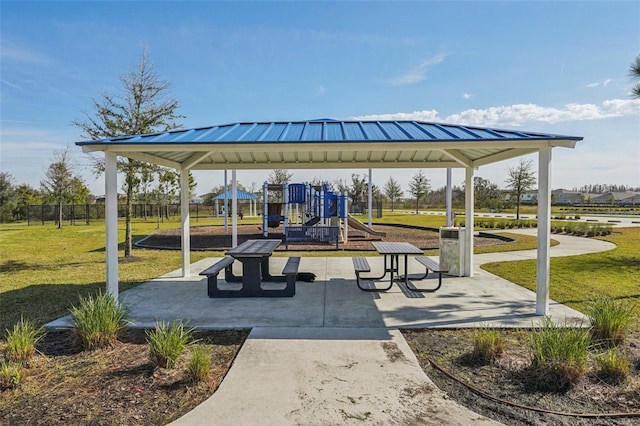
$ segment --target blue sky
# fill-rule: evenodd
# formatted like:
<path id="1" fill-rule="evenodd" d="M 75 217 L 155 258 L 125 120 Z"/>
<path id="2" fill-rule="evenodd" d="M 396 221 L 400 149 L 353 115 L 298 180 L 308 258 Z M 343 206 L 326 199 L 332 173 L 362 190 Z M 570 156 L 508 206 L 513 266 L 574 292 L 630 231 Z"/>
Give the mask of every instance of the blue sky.
<path id="1" fill-rule="evenodd" d="M 73 143 L 82 139 L 80 131 L 70 124 L 92 110 L 92 100 L 102 93 L 119 94 L 121 76 L 138 63 L 146 45 L 159 76 L 172 84 L 171 95 L 179 102 L 185 128 L 245 121 L 375 118 L 410 119 L 516 129 L 583 136 L 576 149 L 555 149 L 553 155 L 553 188 L 570 188 L 593 183 L 640 185 L 640 101 L 630 98 L 629 65 L 640 52 L 640 1 L 467 2 L 360 2 L 311 2 L 115 1 L 41 2 L 1 0 L 0 35 L 0 170 L 11 174 L 16 182 L 38 186 L 55 152 L 70 146 L 79 172 L 95 195 L 104 193 L 103 180 L 92 176 L 88 160 Z M 512 160 L 480 168 L 475 174 L 503 186 Z M 382 187 L 391 174 L 408 190 L 408 182 L 418 170 L 375 170 L 373 182 Z M 367 171 L 293 171 L 295 181 L 305 181 L 317 176 L 329 180 Z M 206 193 L 212 186 L 222 184 L 222 172 L 196 172 L 198 194 Z M 238 180 L 246 185 L 265 181 L 269 171 L 238 172 Z M 445 173 L 441 170 L 424 170 L 434 188 L 444 185 Z M 455 170 L 454 184 L 461 184 L 465 173 Z"/>

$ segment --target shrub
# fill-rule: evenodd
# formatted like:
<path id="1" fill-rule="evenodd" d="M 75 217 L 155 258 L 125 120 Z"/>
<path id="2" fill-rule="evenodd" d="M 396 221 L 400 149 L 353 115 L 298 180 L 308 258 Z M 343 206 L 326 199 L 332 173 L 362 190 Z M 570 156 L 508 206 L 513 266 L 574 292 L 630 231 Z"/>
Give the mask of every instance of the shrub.
<path id="1" fill-rule="evenodd" d="M 479 328 L 474 334 L 474 349 L 472 355 L 472 359 L 476 360 L 483 363 L 490 363 L 504 352 L 504 345 L 502 337 L 502 333 L 498 330 L 489 328 Z"/>
<path id="2" fill-rule="evenodd" d="M 592 335 L 594 340 L 607 346 L 617 346 L 624 342 L 630 326 L 634 320 L 636 308 L 634 304 L 620 300 L 616 300 L 609 297 L 599 297 L 590 303 L 587 312 L 590 318 Z"/>
<path id="3" fill-rule="evenodd" d="M 205 346 L 199 345 L 193 345 L 191 352 L 191 357 L 187 367 L 188 375 L 192 381 L 197 382 L 206 379 L 210 371 L 212 363 L 210 352 Z"/>
<path id="4" fill-rule="evenodd" d="M 598 367 L 598 375 L 605 381 L 614 384 L 618 384 L 624 382 L 630 374 L 631 367 L 631 363 L 629 359 L 618 351 L 618 349 L 614 348 L 597 357 L 596 360 Z"/>
<path id="5" fill-rule="evenodd" d="M 534 329 L 531 335 L 532 367 L 536 374 L 537 384 L 544 389 L 554 391 L 561 391 L 566 390 L 576 383 L 586 370 L 587 366 L 589 343 L 589 330 L 581 327 L 562 327 L 554 324 L 552 320 L 547 317 L 540 328 Z"/>
<path id="6" fill-rule="evenodd" d="M 9 363 L 2 362 L 0 365 L 0 390 L 9 389 L 15 388 L 21 381 L 23 377 L 23 371 L 21 365 L 9 362 Z"/>
<path id="7" fill-rule="evenodd" d="M 184 325 L 181 321 L 174 321 L 168 326 L 164 322 L 156 324 L 155 329 L 147 332 L 149 348 L 149 356 L 152 363 L 157 366 L 163 368 L 174 368 L 180 356 L 192 339 L 193 329 L 186 329 Z"/>
<path id="8" fill-rule="evenodd" d="M 15 324 L 12 331 L 7 330 L 6 347 L 6 356 L 9 361 L 20 363 L 24 363 L 30 360 L 35 353 L 36 345 L 43 337 L 45 333 L 43 327 L 39 327 L 33 322 L 21 318 L 19 322 Z"/>
<path id="9" fill-rule="evenodd" d="M 105 347 L 113 345 L 117 340 L 120 333 L 125 327 L 127 311 L 125 306 L 121 304 L 110 294 L 100 294 L 94 297 L 92 296 L 82 299 L 80 305 L 71 309 L 73 326 L 76 333 L 82 341 L 83 347 L 87 350 L 91 350 Z"/>

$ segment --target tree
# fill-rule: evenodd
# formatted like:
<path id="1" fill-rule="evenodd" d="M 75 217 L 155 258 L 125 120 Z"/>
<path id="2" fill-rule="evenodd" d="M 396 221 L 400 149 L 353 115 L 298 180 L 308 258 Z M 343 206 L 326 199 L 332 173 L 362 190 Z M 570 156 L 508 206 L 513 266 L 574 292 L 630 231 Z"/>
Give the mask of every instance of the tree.
<path id="1" fill-rule="evenodd" d="M 629 74 L 631 78 L 634 82 L 634 86 L 632 88 L 632 97 L 635 98 L 640 99 L 640 55 L 638 55 L 633 62 L 630 67 Z"/>
<path id="2" fill-rule="evenodd" d="M 5 222 L 13 220 L 13 213 L 16 206 L 15 199 L 16 191 L 13 182 L 13 177 L 11 174 L 4 172 L 0 172 L 0 222 Z"/>
<path id="3" fill-rule="evenodd" d="M 528 160 L 520 159 L 519 163 L 515 166 L 509 169 L 508 173 L 509 177 L 506 181 L 507 185 L 512 195 L 512 198 L 515 198 L 516 208 L 516 219 L 520 220 L 520 211 L 521 197 L 523 193 L 533 188 L 536 183 L 536 179 L 532 170 L 533 164 L 532 160 Z"/>
<path id="4" fill-rule="evenodd" d="M 111 138 L 117 136 L 143 134 L 165 131 L 181 127 L 176 121 L 183 117 L 175 113 L 179 106 L 177 101 L 168 97 L 170 86 L 168 82 L 161 80 L 155 70 L 155 64 L 149 61 L 149 55 L 145 47 L 139 64 L 120 78 L 122 85 L 122 96 L 102 94 L 99 99 L 93 101 L 94 115 L 85 114 L 85 120 L 76 120 L 72 123 L 84 132 L 84 136 L 93 139 Z M 129 158 L 123 158 L 118 161 L 118 169 L 124 176 L 123 189 L 126 195 L 125 224 L 125 240 L 124 257 L 130 257 L 132 250 L 132 236 L 131 223 L 134 194 L 143 181 L 141 175 L 149 164 Z M 102 173 L 104 169 L 103 159 L 96 161 L 95 169 L 97 173 Z"/>
<path id="5" fill-rule="evenodd" d="M 26 184 L 22 184 L 17 186 L 15 190 L 16 194 L 16 204 L 13 215 L 15 219 L 19 220 L 23 220 L 27 219 L 29 205 L 42 204 L 42 200 L 40 195 L 38 191 L 34 188 Z"/>
<path id="6" fill-rule="evenodd" d="M 498 185 L 480 177 L 474 177 L 474 194 L 475 206 L 478 208 L 495 208 L 499 203 L 501 195 Z"/>
<path id="7" fill-rule="evenodd" d="M 364 202 L 368 197 L 368 185 L 366 176 L 364 175 L 361 176 L 353 172 L 352 177 L 352 185 L 348 189 L 348 194 L 351 199 L 355 202 Z"/>
<path id="8" fill-rule="evenodd" d="M 416 201 L 416 214 L 418 213 L 419 203 L 420 197 L 428 192 L 430 188 L 430 182 L 422 172 L 421 170 L 416 174 L 414 175 L 409 183 L 410 191 L 411 195 L 415 197 Z"/>
<path id="9" fill-rule="evenodd" d="M 280 185 L 291 181 L 293 174 L 286 169 L 275 169 L 270 172 L 268 179 L 268 183 L 273 184 L 278 184 Z"/>
<path id="10" fill-rule="evenodd" d="M 393 212 L 395 202 L 401 197 L 403 192 L 399 184 L 393 177 L 389 177 L 389 180 L 385 184 L 384 188 L 383 188 L 385 196 L 389 198 L 391 202 L 391 209 Z"/>
<path id="11" fill-rule="evenodd" d="M 49 166 L 41 183 L 41 187 L 44 195 L 49 201 L 54 202 L 58 205 L 58 228 L 62 228 L 62 206 L 66 203 L 73 203 L 78 201 L 78 197 L 84 198 L 84 203 L 89 192 L 81 178 L 74 176 L 73 171 L 74 166 L 70 158 L 69 147 L 64 150 L 54 152 L 53 162 Z"/>

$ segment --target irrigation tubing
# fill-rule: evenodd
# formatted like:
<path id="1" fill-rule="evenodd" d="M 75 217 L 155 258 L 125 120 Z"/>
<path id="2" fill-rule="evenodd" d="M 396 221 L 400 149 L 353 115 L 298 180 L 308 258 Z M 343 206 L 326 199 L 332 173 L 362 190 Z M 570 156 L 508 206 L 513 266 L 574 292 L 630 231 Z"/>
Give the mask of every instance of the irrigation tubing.
<path id="1" fill-rule="evenodd" d="M 593 418 L 635 417 L 640 417 L 640 412 L 630 412 L 624 413 L 620 412 L 616 413 L 575 413 L 550 410 L 542 408 L 528 406 L 512 402 L 487 393 L 480 389 L 460 379 L 439 365 L 430 357 L 425 355 L 426 358 L 433 367 L 451 379 L 464 386 L 482 397 L 507 405 L 527 410 L 556 415 L 572 417 Z"/>

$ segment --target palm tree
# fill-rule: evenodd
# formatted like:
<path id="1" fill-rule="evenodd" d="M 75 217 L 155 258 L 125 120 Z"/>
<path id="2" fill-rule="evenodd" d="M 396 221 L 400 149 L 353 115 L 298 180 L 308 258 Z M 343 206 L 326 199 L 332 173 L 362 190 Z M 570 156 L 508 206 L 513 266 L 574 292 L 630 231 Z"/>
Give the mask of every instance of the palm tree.
<path id="1" fill-rule="evenodd" d="M 638 55 L 633 62 L 630 67 L 629 74 L 635 83 L 635 84 L 632 88 L 632 97 L 640 99 L 640 55 Z"/>

